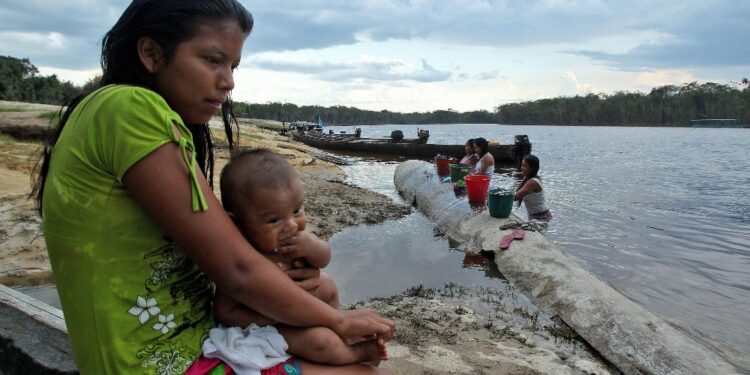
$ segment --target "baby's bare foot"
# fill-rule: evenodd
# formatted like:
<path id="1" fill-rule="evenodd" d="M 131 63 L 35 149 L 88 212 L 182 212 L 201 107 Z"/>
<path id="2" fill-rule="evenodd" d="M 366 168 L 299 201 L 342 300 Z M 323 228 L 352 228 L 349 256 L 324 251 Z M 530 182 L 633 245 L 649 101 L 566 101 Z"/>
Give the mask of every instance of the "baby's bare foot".
<path id="1" fill-rule="evenodd" d="M 387 349 L 386 345 L 383 339 L 379 338 L 376 340 L 378 345 L 378 350 L 380 357 L 381 360 L 388 360 L 388 356 Z"/>
<path id="2" fill-rule="evenodd" d="M 382 340 L 374 339 L 368 340 L 359 342 L 351 346 L 358 358 L 357 362 L 365 363 L 374 366 L 378 366 L 381 360 L 387 360 L 387 351 L 385 345 Z"/>

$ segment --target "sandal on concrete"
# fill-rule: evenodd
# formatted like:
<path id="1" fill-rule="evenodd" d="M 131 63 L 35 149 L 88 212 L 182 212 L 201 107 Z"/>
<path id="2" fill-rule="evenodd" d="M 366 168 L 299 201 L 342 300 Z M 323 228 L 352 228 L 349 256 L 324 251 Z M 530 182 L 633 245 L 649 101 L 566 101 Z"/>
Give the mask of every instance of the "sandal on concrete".
<path id="1" fill-rule="evenodd" d="M 519 227 L 520 228 L 515 228 L 512 233 L 514 239 L 517 240 L 521 240 L 524 238 L 525 234 L 524 230 L 523 229 Z"/>
<path id="2" fill-rule="evenodd" d="M 500 249 L 504 250 L 508 249 L 511 243 L 514 239 L 514 237 L 512 233 L 511 234 L 507 234 L 502 237 L 499 245 Z"/>
<path id="3" fill-rule="evenodd" d="M 522 225 L 523 224 L 519 222 L 514 220 L 510 220 L 499 227 L 501 228 L 499 229 L 504 230 L 509 229 L 516 228 Z"/>

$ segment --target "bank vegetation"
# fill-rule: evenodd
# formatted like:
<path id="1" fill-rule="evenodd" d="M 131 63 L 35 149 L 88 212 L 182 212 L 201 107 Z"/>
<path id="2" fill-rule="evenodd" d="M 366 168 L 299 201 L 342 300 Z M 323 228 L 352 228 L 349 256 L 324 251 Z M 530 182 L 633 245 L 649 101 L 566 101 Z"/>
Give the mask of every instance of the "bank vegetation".
<path id="1" fill-rule="evenodd" d="M 271 102 L 265 103 L 235 102 L 235 112 L 242 117 L 291 122 L 300 120 L 317 122 L 319 117 L 326 125 L 429 124 L 487 123 L 537 125 L 670 126 L 690 126 L 690 120 L 708 118 L 729 118 L 743 124 L 750 124 L 750 87 L 747 77 L 729 84 L 691 82 L 678 85 L 667 85 L 654 88 L 649 93 L 622 91 L 611 94 L 588 94 L 498 105 L 491 111 L 484 110 L 460 112 L 451 109 L 422 112 L 401 113 L 384 110 L 374 111 L 344 106 L 300 106 L 290 103 Z M 100 76 L 94 77 L 81 86 L 60 80 L 56 75 L 42 76 L 29 59 L 20 59 L 8 56 L 0 56 L 0 100 L 31 102 L 50 104 L 61 104 L 74 96 L 97 87 Z"/>

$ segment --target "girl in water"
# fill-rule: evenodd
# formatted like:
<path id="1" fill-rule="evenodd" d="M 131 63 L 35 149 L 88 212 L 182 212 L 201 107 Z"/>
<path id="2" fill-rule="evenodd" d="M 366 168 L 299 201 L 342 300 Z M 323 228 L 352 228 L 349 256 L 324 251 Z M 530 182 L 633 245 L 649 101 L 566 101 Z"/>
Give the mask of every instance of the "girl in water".
<path id="1" fill-rule="evenodd" d="M 538 157 L 528 153 L 522 160 L 521 168 L 523 179 L 521 183 L 516 190 L 515 199 L 519 205 L 523 202 L 525 204 L 529 220 L 548 221 L 552 220 L 552 215 L 546 205 L 541 179 L 538 174 L 540 164 Z"/>

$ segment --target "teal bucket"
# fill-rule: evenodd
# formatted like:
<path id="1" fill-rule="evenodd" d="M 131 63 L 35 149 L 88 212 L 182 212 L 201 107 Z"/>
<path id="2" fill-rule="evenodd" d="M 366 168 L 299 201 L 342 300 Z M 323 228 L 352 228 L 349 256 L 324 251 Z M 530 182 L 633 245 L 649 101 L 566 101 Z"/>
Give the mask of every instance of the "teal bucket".
<path id="1" fill-rule="evenodd" d="M 515 195 L 512 191 L 508 191 L 497 188 L 495 188 L 489 191 L 488 206 L 490 216 L 497 218 L 508 218 L 511 213 Z"/>
<path id="2" fill-rule="evenodd" d="M 450 175 L 452 183 L 456 183 L 460 180 L 463 180 L 465 176 L 470 175 L 470 165 L 462 164 L 450 164 Z"/>

